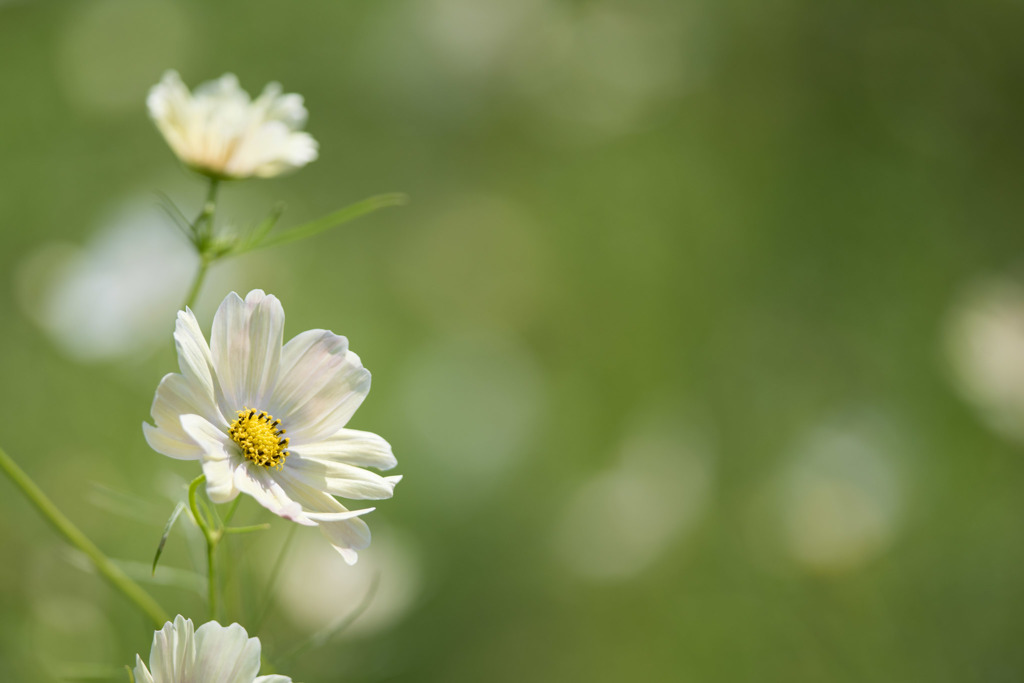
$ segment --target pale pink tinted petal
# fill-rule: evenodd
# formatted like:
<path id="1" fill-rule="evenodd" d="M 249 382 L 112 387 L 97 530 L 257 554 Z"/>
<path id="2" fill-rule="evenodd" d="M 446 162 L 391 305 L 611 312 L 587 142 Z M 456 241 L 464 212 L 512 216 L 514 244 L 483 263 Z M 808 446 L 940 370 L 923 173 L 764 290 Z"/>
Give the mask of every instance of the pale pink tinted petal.
<path id="1" fill-rule="evenodd" d="M 285 420 L 295 413 L 333 381 L 347 361 L 348 343 L 346 338 L 325 330 L 310 330 L 293 337 L 283 348 L 278 384 L 273 393 L 273 400 L 269 411 Z M 293 432 L 295 426 L 289 425 Z"/>
<path id="2" fill-rule="evenodd" d="M 281 417 L 289 432 L 292 446 L 319 440 L 338 431 L 345 425 L 368 394 L 370 387 L 370 373 L 363 367 L 359 358 L 355 353 L 347 351 L 340 363 L 334 355 L 326 367 L 321 367 L 321 373 L 298 392 L 296 399 L 282 409 Z M 311 354 L 316 355 L 317 351 L 312 349 Z"/>

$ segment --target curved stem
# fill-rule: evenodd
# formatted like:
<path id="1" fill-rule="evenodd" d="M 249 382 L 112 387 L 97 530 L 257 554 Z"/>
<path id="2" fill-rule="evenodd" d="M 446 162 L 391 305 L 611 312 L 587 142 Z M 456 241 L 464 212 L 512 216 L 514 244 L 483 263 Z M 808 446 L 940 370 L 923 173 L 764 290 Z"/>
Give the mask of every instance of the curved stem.
<path id="1" fill-rule="evenodd" d="M 161 628 L 169 619 L 168 614 L 143 588 L 129 577 L 66 517 L 35 483 L 1 447 L 0 449 L 0 467 L 16 486 L 22 491 L 37 510 L 67 541 L 87 556 L 99 572 L 109 583 L 123 594 L 151 619 L 157 628 Z"/>

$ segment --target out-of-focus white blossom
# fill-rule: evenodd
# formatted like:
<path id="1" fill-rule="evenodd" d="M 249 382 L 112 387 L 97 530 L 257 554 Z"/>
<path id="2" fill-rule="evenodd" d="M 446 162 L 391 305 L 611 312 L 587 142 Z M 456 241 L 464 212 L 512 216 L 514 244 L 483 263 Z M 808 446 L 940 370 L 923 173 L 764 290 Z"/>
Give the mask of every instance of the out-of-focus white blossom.
<path id="1" fill-rule="evenodd" d="M 979 411 L 988 424 L 1003 435 L 1024 442 L 1024 287 L 1009 279 L 994 279 L 970 286 L 951 313 L 945 339 L 951 368 L 959 390 Z"/>
<path id="2" fill-rule="evenodd" d="M 241 87 L 233 73 L 202 84 L 191 93 L 175 71 L 167 71 L 159 84 L 151 88 L 147 101 L 149 113 L 171 148 L 185 164 L 206 175 L 225 178 L 271 177 L 300 168 L 317 158 L 318 143 L 302 129 L 308 114 L 300 94 L 282 94 L 279 83 L 269 83 L 254 101 Z"/>

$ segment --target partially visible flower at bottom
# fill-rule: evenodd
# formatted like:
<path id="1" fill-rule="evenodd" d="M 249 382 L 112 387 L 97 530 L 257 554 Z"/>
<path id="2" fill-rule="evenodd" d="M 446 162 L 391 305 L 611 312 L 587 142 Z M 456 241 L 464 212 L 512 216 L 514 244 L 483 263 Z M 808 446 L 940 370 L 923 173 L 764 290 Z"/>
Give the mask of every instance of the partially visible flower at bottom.
<path id="1" fill-rule="evenodd" d="M 215 621 L 208 622 L 195 629 L 191 620 L 179 615 L 154 634 L 148 669 L 138 654 L 134 671 L 136 683 L 293 683 L 290 677 L 276 674 L 257 676 L 260 665 L 261 643 L 257 637 L 249 638 L 245 629 L 236 622 L 226 627 Z"/>

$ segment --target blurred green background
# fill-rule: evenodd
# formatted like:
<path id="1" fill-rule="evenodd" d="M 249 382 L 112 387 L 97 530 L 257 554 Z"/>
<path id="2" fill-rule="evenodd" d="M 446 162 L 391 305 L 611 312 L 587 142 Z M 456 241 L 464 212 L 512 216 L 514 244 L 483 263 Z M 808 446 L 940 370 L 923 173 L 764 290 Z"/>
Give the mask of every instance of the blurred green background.
<path id="1" fill-rule="evenodd" d="M 405 191 L 413 199 L 315 239 L 218 265 L 196 308 L 204 330 L 225 292 L 260 287 L 279 296 L 289 317 L 286 337 L 319 326 L 344 334 L 374 374 L 374 390 L 351 424 L 391 440 L 405 481 L 368 519 L 375 541 L 351 569 L 314 532 L 299 530 L 280 587 L 268 593 L 264 581 L 288 526 L 246 499 L 239 515 L 274 525 L 265 535 L 233 539 L 229 613 L 262 638 L 268 656 L 297 681 L 1014 681 L 1024 679 L 1024 292 L 1021 288 L 1024 125 L 1024 6 L 1011 0 L 874 2 L 586 0 L 162 1 L 17 2 L 0 0 L 0 210 L 4 247 L 0 253 L 0 442 L 101 547 L 143 578 L 164 522 L 196 467 L 151 453 L 140 433 L 158 380 L 176 367 L 169 333 L 195 264 L 155 201 L 158 189 L 195 212 L 205 187 L 179 165 L 145 114 L 144 97 L 166 68 L 176 68 L 191 87 L 230 70 L 251 93 L 273 79 L 305 97 L 321 158 L 289 178 L 228 184 L 221 193 L 220 225 L 256 223 L 280 199 L 290 226 L 380 191 Z M 118 667 L 148 653 L 152 627 L 73 555 L 6 479 L 0 488 L 0 681 L 125 680 Z M 173 533 L 153 590 L 168 608 L 202 622 L 206 610 L 189 569 L 203 566 L 199 538 L 184 524 Z M 356 608 L 378 583 L 366 614 L 326 645 L 286 661 L 293 646 Z"/>

